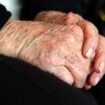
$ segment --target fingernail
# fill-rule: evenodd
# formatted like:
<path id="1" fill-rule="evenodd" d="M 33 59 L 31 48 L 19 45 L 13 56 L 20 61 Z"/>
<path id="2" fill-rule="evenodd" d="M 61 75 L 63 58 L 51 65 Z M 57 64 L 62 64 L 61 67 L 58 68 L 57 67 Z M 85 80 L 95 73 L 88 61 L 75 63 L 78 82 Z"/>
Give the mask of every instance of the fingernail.
<path id="1" fill-rule="evenodd" d="M 88 58 L 91 58 L 92 57 L 94 53 L 93 54 L 93 49 L 91 48 L 89 48 L 86 54 L 87 59 Z"/>
<path id="2" fill-rule="evenodd" d="M 94 79 L 94 81 L 93 85 L 96 86 L 98 83 L 99 82 L 99 78 L 98 77 Z"/>
<path id="3" fill-rule="evenodd" d="M 98 68 L 99 72 L 102 72 L 104 68 L 104 62 L 103 62 L 101 63 L 100 63 Z"/>
<path id="4" fill-rule="evenodd" d="M 86 88 L 88 91 L 91 87 L 91 85 L 86 85 L 85 89 Z"/>
<path id="5" fill-rule="evenodd" d="M 95 52 L 93 52 L 92 57 L 93 60 L 95 56 Z"/>

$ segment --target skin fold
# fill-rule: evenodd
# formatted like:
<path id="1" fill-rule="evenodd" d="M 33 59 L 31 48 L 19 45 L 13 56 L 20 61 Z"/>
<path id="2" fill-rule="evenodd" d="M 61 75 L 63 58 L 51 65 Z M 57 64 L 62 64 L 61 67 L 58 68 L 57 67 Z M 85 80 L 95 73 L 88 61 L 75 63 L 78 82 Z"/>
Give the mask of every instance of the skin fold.
<path id="1" fill-rule="evenodd" d="M 98 85 L 97 84 L 101 79 L 105 73 L 105 46 L 104 48 L 105 44 L 105 38 L 103 36 L 99 35 L 98 34 L 97 28 L 90 22 L 86 20 L 85 20 L 79 15 L 71 12 L 67 14 L 59 11 L 42 11 L 44 12 L 40 12 L 35 18 L 35 20 L 40 21 L 44 21 L 50 23 L 66 25 L 67 24 L 76 24 L 78 25 L 83 29 L 84 37 L 83 51 L 84 52 L 82 52 L 85 57 L 88 57 L 84 54 L 86 54 L 86 48 L 87 50 L 88 46 L 90 46 L 94 49 L 96 49 L 94 53 L 92 55 L 93 58 L 92 58 L 94 61 L 94 65 L 93 63 L 92 68 L 91 72 L 92 71 L 87 80 L 86 85 L 85 83 L 86 88 L 90 88 L 92 86 Z M 97 35 L 99 36 L 99 42 L 97 47 L 96 41 L 97 43 L 97 38 L 94 36 Z M 86 55 L 90 55 L 89 53 Z M 91 50 L 90 51 L 91 53 Z"/>
<path id="2" fill-rule="evenodd" d="M 84 38 L 83 31 L 81 27 L 75 24 L 61 25 L 53 24 L 45 22 L 33 21 L 9 21 L 2 29 L 0 32 L 0 54 L 11 57 L 17 58 L 24 61 L 29 63 L 39 68 L 45 72 L 47 72 L 57 77 L 63 81 L 78 88 L 80 88 L 84 87 L 86 80 L 88 76 L 91 72 L 91 60 L 86 58 L 82 55 L 82 47 Z"/>

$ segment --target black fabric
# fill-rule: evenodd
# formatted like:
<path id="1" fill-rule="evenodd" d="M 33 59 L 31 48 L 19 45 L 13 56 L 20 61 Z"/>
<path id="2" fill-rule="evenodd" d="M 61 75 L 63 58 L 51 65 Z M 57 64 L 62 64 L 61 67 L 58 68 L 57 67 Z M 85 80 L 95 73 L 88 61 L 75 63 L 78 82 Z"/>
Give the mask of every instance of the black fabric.
<path id="1" fill-rule="evenodd" d="M 7 11 L 5 7 L 4 6 L 0 4 L 0 29 L 3 27 L 10 17 L 11 15 L 11 13 Z"/>
<path id="2" fill-rule="evenodd" d="M 93 87 L 90 91 L 95 97 L 99 105 L 105 105 L 105 76 L 104 76 L 97 86 Z"/>
<path id="3" fill-rule="evenodd" d="M 18 60 L 1 56 L 0 59 L 0 99 L 0 105 L 97 105 L 95 100 L 92 95 L 88 92 L 84 90 L 76 89 L 72 87 L 61 81 L 55 77 L 39 70 L 36 68 L 30 65 Z"/>

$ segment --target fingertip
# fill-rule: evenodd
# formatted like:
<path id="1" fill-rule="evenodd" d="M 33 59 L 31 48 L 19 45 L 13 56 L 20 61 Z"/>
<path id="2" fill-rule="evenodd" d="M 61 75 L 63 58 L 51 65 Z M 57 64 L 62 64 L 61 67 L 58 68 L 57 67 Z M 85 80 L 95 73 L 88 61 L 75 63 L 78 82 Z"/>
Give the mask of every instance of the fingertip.
<path id="1" fill-rule="evenodd" d="M 88 77 L 84 86 L 85 89 L 87 90 L 91 89 L 92 85 L 89 83 L 89 79 Z"/>
<path id="2" fill-rule="evenodd" d="M 83 55 L 85 58 L 92 59 L 95 57 L 95 53 L 94 49 L 90 46 L 86 45 L 88 46 L 84 45 L 86 46 L 83 46 Z"/>
<path id="3" fill-rule="evenodd" d="M 92 43 L 94 41 L 91 39 L 92 40 L 88 39 L 86 40 L 84 40 L 82 51 L 83 52 L 83 56 L 86 58 L 93 59 L 95 56 L 96 45 Z"/>
<path id="4" fill-rule="evenodd" d="M 92 86 L 88 84 L 86 84 L 85 87 L 86 91 L 87 90 L 91 89 Z"/>
<path id="5" fill-rule="evenodd" d="M 92 58 L 92 56 L 94 52 L 94 50 L 92 48 L 88 48 L 86 52 L 86 57 L 88 58 Z"/>
<path id="6" fill-rule="evenodd" d="M 97 85 L 99 81 L 99 77 L 95 77 L 97 78 L 94 78 L 93 82 L 92 80 L 92 85 L 95 86 Z"/>
<path id="7" fill-rule="evenodd" d="M 104 72 L 105 66 L 105 54 L 103 53 L 99 54 L 99 52 L 96 56 L 94 64 L 94 68 L 97 73 Z"/>
<path id="8" fill-rule="evenodd" d="M 57 67 L 55 71 L 53 72 L 55 76 L 56 76 L 63 81 L 68 84 L 71 85 L 74 83 L 74 78 L 70 71 L 64 67 L 60 66 L 62 67 Z"/>
<path id="9" fill-rule="evenodd" d="M 94 67 L 95 71 L 98 73 L 100 73 L 104 70 L 105 66 L 104 62 L 99 62 L 101 63 L 97 62 L 96 63 Z"/>
<path id="10" fill-rule="evenodd" d="M 95 53 L 97 49 L 98 45 L 98 41 L 96 37 L 94 36 L 95 37 L 91 36 L 88 35 L 88 37 L 84 37 L 83 49 L 83 53 L 86 58 L 94 59 L 92 58 L 94 58 L 96 53 Z"/>
<path id="11" fill-rule="evenodd" d="M 92 86 L 96 86 L 100 80 L 100 76 L 101 74 L 94 71 L 90 76 L 89 79 L 89 84 Z"/>

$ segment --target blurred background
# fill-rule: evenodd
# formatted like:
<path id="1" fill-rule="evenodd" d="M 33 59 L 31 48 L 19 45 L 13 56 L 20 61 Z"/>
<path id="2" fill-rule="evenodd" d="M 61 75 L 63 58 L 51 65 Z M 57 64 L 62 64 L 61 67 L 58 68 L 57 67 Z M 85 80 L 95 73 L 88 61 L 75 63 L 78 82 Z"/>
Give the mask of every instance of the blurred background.
<path id="1" fill-rule="evenodd" d="M 19 3 L 19 0 L 0 0 L 0 3 L 4 5 L 5 6 L 7 10 L 11 11 L 12 15 L 12 19 L 19 19 L 20 12 L 21 8 L 21 3 Z"/>

